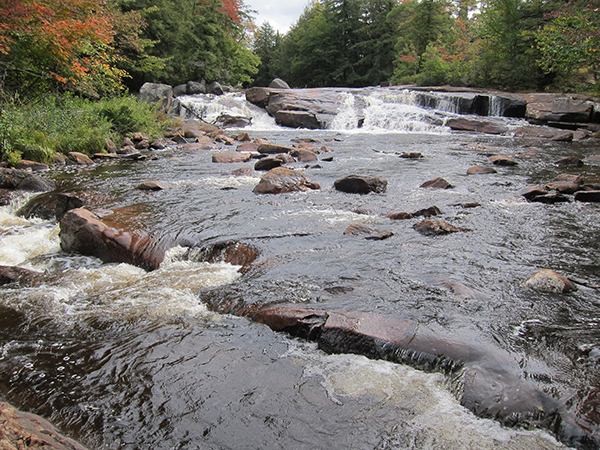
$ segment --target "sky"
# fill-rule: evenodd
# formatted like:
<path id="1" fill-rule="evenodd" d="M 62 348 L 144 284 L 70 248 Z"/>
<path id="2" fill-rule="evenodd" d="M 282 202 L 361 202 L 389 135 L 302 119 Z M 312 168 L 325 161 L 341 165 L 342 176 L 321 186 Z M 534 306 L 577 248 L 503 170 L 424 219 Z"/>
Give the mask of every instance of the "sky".
<path id="1" fill-rule="evenodd" d="M 275 30 L 283 34 L 287 33 L 292 25 L 297 22 L 298 19 L 303 12 L 309 0 L 245 0 L 244 3 L 252 10 L 257 12 L 254 16 L 255 24 L 259 27 L 265 22 L 269 22 Z"/>

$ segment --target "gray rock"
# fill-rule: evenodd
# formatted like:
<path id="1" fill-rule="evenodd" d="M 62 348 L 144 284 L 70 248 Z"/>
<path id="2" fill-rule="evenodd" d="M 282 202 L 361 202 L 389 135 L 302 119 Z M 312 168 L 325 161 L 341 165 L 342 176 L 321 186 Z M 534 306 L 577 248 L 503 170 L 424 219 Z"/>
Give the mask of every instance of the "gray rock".
<path id="1" fill-rule="evenodd" d="M 207 89 L 207 93 L 217 95 L 223 95 L 224 91 L 223 92 L 223 88 L 219 82 L 215 81 L 216 82 L 211 83 Z"/>
<path id="2" fill-rule="evenodd" d="M 139 92 L 139 99 L 142 101 L 153 104 L 160 103 L 164 111 L 168 111 L 171 109 L 173 97 L 173 91 L 171 85 L 151 83 L 144 83 Z"/>
<path id="3" fill-rule="evenodd" d="M 186 84 L 186 91 L 188 95 L 205 94 L 207 91 L 206 84 L 204 80 L 199 81 L 201 82 L 193 81 L 188 81 Z"/>
<path id="4" fill-rule="evenodd" d="M 274 78 L 271 82 L 268 87 L 274 89 L 290 89 L 290 86 L 286 82 L 279 78 Z"/>

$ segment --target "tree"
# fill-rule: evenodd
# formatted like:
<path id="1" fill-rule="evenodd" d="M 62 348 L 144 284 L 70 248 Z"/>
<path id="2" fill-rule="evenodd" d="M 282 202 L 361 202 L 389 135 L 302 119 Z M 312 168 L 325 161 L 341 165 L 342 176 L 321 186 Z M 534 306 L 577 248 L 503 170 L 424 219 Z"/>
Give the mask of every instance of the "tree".
<path id="1" fill-rule="evenodd" d="M 550 22 L 540 28 L 536 34 L 536 40 L 538 48 L 541 52 L 540 64 L 546 72 L 559 74 L 565 77 L 582 78 L 589 84 L 594 84 L 595 91 L 600 92 L 600 15 L 598 11 L 598 6 L 593 3 L 589 3 L 581 5 L 570 4 L 560 10 L 548 15 Z M 569 84 L 573 87 L 575 80 L 571 79 Z"/>
<path id="2" fill-rule="evenodd" d="M 240 1 L 225 3 L 215 0 L 120 0 L 121 9 L 125 12 L 140 11 L 147 25 L 143 32 L 142 37 L 152 42 L 153 46 L 147 49 L 147 54 L 163 61 L 164 67 L 149 74 L 141 74 L 134 79 L 134 87 L 139 87 L 144 81 L 165 82 L 173 85 L 184 83 L 188 81 L 205 79 L 211 81 L 217 80 L 226 83 L 250 83 L 252 74 L 256 72 L 260 60 L 248 50 L 244 32 L 244 6 Z"/>
<path id="3" fill-rule="evenodd" d="M 255 55 L 259 57 L 261 62 L 258 69 L 259 69 L 254 81 L 254 85 L 259 86 L 268 86 L 273 79 L 281 76 L 279 67 L 282 36 L 275 30 L 269 22 L 265 22 L 256 32 L 252 44 L 252 49 Z"/>
<path id="4" fill-rule="evenodd" d="M 104 2 L 91 0 L 0 0 L 0 66 L 3 70 L 0 87 L 3 90 L 19 91 L 46 90 L 53 87 L 75 91 L 91 96 L 119 91 L 121 78 L 127 74 L 115 66 L 117 58 L 111 45 L 113 36 L 112 19 Z"/>

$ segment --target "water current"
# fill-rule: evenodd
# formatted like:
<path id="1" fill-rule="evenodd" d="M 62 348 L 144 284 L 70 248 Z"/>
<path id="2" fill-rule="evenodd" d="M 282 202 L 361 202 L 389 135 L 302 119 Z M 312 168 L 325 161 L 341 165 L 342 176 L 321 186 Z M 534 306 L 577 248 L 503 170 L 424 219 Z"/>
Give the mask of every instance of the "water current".
<path id="1" fill-rule="evenodd" d="M 278 333 L 242 317 L 217 313 L 210 305 L 264 306 L 297 304 L 317 308 L 339 308 L 414 320 L 463 339 L 489 344 L 505 351 L 540 389 L 564 404 L 590 434 L 599 435 L 600 341 L 599 206 L 574 202 L 551 205 L 526 202 L 518 193 L 524 186 L 548 183 L 561 172 L 578 173 L 589 183 L 600 183 L 600 167 L 560 168 L 553 163 L 566 156 L 584 157 L 598 153 L 597 146 L 584 143 L 526 142 L 507 136 L 456 134 L 438 123 L 452 112 L 427 110 L 380 95 L 363 98 L 365 123 L 361 129 L 351 128 L 356 98 L 349 95 L 331 130 L 294 130 L 277 127 L 271 117 L 233 93 L 222 97 L 195 97 L 188 103 L 209 121 L 223 112 L 254 117 L 249 136 L 291 146 L 297 138 L 311 138 L 330 148 L 333 161 L 291 165 L 322 185 L 318 191 L 262 196 L 251 192 L 262 174 L 243 177 L 222 175 L 247 164 L 212 164 L 211 151 L 183 150 L 174 146 L 158 152 L 156 160 L 100 163 L 86 168 L 53 169 L 46 175 L 58 182 L 61 190 L 94 192 L 96 207 L 116 212 L 134 226 L 169 242 L 209 244 L 227 239 L 243 241 L 261 251 L 253 270 L 241 276 L 238 266 L 182 260 L 180 247 L 173 248 L 159 270 L 149 272 L 124 264 L 105 264 L 94 258 L 60 252 L 57 222 L 17 217 L 16 212 L 30 197 L 22 196 L 0 210 L 0 263 L 48 272 L 47 282 L 28 288 L 0 289 L 0 396 L 22 409 L 38 413 L 92 449 L 552 449 L 565 448 L 548 429 L 507 428 L 494 420 L 479 418 L 460 405 L 444 375 L 356 355 L 326 355 L 313 344 Z M 442 219 L 469 230 L 440 237 L 423 236 L 411 228 L 418 219 L 392 221 L 384 215 L 396 211 L 413 211 L 435 205 L 442 211 Z M 541 268 L 550 268 L 576 281 L 579 290 L 568 295 L 546 294 L 527 289 L 522 283 Z M 352 172 L 388 179 L 387 193 L 361 196 L 334 191 L 333 181 Z M 515 155 L 519 166 L 497 168 L 497 174 L 466 176 L 468 167 L 488 164 L 490 154 Z M 388 240 L 375 241 L 342 234 L 348 225 L 358 223 L 394 232 Z M 447 190 L 421 189 L 421 183 L 440 175 L 455 187 Z M 148 179 L 167 183 L 171 188 L 155 193 L 133 189 Z M 421 152 L 423 159 L 400 158 L 402 152 Z"/>

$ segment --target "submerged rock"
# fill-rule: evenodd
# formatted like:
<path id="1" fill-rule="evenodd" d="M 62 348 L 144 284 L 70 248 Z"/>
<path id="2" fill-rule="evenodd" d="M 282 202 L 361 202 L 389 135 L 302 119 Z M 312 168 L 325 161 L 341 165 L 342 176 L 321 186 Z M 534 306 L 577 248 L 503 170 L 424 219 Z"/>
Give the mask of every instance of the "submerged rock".
<path id="1" fill-rule="evenodd" d="M 15 283 L 19 285 L 29 286 L 43 280 L 44 274 L 42 273 L 16 266 L 10 266 L 0 265 L 0 286 L 12 283 Z"/>
<path id="2" fill-rule="evenodd" d="M 482 174 L 488 174 L 497 173 L 497 172 L 494 168 L 485 166 L 471 166 L 467 171 L 467 175 Z"/>
<path id="3" fill-rule="evenodd" d="M 275 194 L 299 191 L 306 191 L 310 189 L 320 189 L 320 185 L 308 178 L 305 174 L 283 167 L 273 168 L 263 176 L 258 184 L 253 190 L 254 193 L 267 194 Z"/>
<path id="4" fill-rule="evenodd" d="M 368 240 L 383 240 L 391 237 L 395 234 L 388 230 L 380 231 L 363 224 L 350 224 L 346 229 L 343 234 L 346 235 L 351 235 L 362 236 Z"/>
<path id="5" fill-rule="evenodd" d="M 455 226 L 442 219 L 433 220 L 429 219 L 425 219 L 412 226 L 415 230 L 424 235 L 443 235 L 457 232 L 462 231 L 467 231 L 464 229 L 462 229 Z"/>
<path id="6" fill-rule="evenodd" d="M 567 278 L 550 269 L 542 269 L 528 279 L 525 283 L 526 286 L 538 291 L 552 293 L 565 293 L 577 290 L 576 286 Z"/>
<path id="7" fill-rule="evenodd" d="M 157 181 L 146 181 L 136 186 L 136 189 L 140 190 L 149 191 L 158 191 L 170 188 L 167 184 Z"/>
<path id="8" fill-rule="evenodd" d="M 518 164 L 511 156 L 503 155 L 494 155 L 490 157 L 491 162 L 495 165 L 502 166 L 517 166 Z"/>

